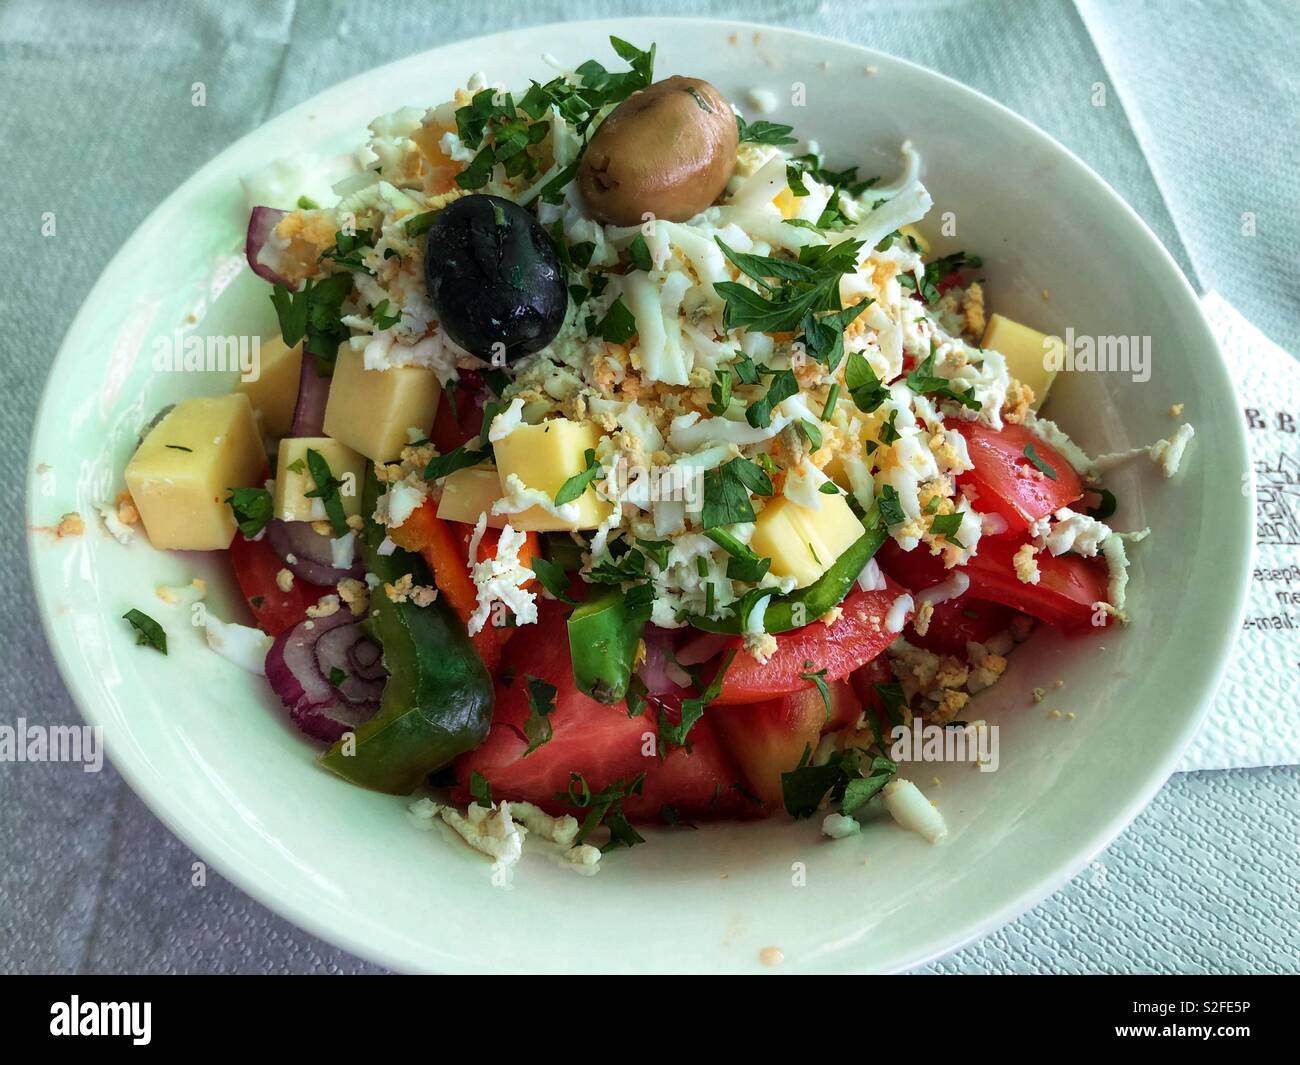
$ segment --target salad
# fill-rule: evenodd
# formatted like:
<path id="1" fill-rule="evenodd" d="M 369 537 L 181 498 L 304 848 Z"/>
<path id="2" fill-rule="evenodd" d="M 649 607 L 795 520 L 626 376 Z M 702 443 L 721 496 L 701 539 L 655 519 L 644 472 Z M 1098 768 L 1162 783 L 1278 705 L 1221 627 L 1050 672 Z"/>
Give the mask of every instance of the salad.
<path id="1" fill-rule="evenodd" d="M 255 625 L 205 617 L 208 644 L 267 681 L 326 769 L 361 787 L 413 796 L 416 818 L 441 821 L 501 866 L 518 860 L 526 833 L 548 840 L 558 860 L 590 873 L 607 850 L 643 842 L 637 824 L 816 815 L 830 837 L 856 834 L 869 803 L 936 843 L 947 829 L 894 750 L 901 733 L 926 726 L 978 732 L 978 693 L 994 684 L 1037 623 L 1081 637 L 1126 621 L 1127 549 L 1147 532 L 1118 533 L 1106 524 L 1117 503 L 1102 481 L 1113 465 L 1145 453 L 1172 477 L 1193 430 L 1187 425 L 1150 448 L 1092 459 L 1042 414 L 1060 342 L 986 307 L 977 254 L 932 250 L 919 154 L 905 142 L 898 176 L 887 179 L 836 168 L 785 124 L 744 116 L 709 82 L 678 75 L 655 81 L 654 52 L 611 37 L 621 70 L 591 60 L 517 93 L 477 76 L 449 102 L 376 118 L 367 144 L 324 186 L 319 160 L 283 160 L 248 178 L 247 263 L 267 284 L 280 335 L 260 342 L 260 373 L 223 396 L 187 399 L 152 420 L 127 468 L 120 514 L 137 515 L 155 548 L 225 551 Z M 166 632 L 146 611 L 128 611 L 141 642 L 166 652 Z"/>

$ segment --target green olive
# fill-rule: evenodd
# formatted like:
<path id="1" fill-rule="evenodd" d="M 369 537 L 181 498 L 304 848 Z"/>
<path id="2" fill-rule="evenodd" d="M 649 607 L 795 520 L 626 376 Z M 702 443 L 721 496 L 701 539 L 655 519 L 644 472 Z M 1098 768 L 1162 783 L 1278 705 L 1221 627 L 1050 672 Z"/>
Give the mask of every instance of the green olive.
<path id="1" fill-rule="evenodd" d="M 603 224 L 630 225 L 642 223 L 645 213 L 666 221 L 685 221 L 711 205 L 722 192 L 735 167 L 738 138 L 737 120 L 729 103 L 713 85 L 698 79 L 673 76 L 635 93 L 618 106 L 597 129 L 584 154 L 580 172 L 580 187 L 589 215 Z"/>

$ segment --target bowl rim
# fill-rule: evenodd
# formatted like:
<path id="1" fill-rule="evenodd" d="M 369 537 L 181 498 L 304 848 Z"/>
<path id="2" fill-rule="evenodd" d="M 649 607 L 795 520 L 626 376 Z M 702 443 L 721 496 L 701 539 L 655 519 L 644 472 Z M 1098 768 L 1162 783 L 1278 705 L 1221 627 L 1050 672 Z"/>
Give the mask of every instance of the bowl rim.
<path id="1" fill-rule="evenodd" d="M 70 359 L 69 341 L 80 332 L 136 237 L 222 165 L 227 154 L 270 129 L 286 128 L 320 110 L 323 98 L 359 86 L 398 67 L 419 62 L 437 62 L 441 55 L 471 46 L 485 53 L 497 42 L 523 34 L 568 30 L 597 31 L 628 37 L 669 28 L 676 32 L 690 27 L 798 38 L 855 50 L 867 61 L 938 81 L 946 91 L 988 108 L 1064 161 L 1130 224 L 1167 273 L 1164 284 L 1186 302 L 1209 347 L 1218 355 L 1217 367 L 1234 396 L 1237 388 L 1196 293 L 1170 253 L 1137 212 L 1104 179 L 1065 145 L 1002 103 L 938 71 L 891 54 L 828 35 L 745 20 L 714 18 L 630 16 L 541 23 L 465 38 L 397 58 L 330 85 L 266 121 L 220 149 L 150 211 L 101 270 L 61 340 L 38 402 L 27 452 L 26 512 L 28 568 L 42 626 L 63 682 L 83 718 L 92 725 L 101 723 L 84 672 L 60 641 L 50 638 L 54 630 L 52 586 L 42 582 L 33 548 L 41 534 L 31 519 L 38 486 L 34 454 L 40 428 L 52 414 L 61 364 Z M 1035 877 L 1023 889 L 984 912 L 957 935 L 936 932 L 916 953 L 900 960 L 891 971 L 907 971 L 947 955 L 1009 923 L 1067 884 L 1125 829 L 1167 781 L 1206 716 L 1220 682 L 1245 611 L 1254 534 L 1252 485 L 1249 505 L 1240 508 L 1236 541 L 1241 548 L 1231 602 L 1219 613 L 1218 650 L 1212 662 L 1203 662 L 1201 691 L 1166 753 L 1134 787 L 1130 797 L 1055 867 Z M 392 943 L 379 945 L 364 940 L 352 928 L 331 923 L 300 903 L 297 895 L 286 886 L 241 867 L 239 853 L 199 818 L 185 818 L 133 756 L 124 755 L 106 735 L 103 749 L 116 770 L 168 830 L 245 894 L 301 929 L 364 960 L 403 972 L 421 968 Z M 853 962 L 851 949 L 824 959 L 827 971 L 869 972 Z M 1245 428 L 1234 418 L 1232 440 L 1244 470 L 1250 468 Z"/>

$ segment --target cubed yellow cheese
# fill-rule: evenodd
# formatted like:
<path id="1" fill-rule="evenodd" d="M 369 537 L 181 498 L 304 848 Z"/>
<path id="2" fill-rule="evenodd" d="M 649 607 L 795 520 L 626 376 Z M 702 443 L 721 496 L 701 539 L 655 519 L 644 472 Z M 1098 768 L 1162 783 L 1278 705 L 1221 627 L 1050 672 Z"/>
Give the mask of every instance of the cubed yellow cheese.
<path id="1" fill-rule="evenodd" d="M 758 555 L 772 558 L 771 573 L 779 577 L 794 577 L 797 588 L 810 584 L 823 574 L 847 548 L 864 534 L 865 530 L 843 495 L 825 495 L 818 509 L 806 508 L 783 497 L 772 500 L 758 515 L 750 545 Z"/>
<path id="2" fill-rule="evenodd" d="M 1046 335 L 998 314 L 993 314 L 989 319 L 980 347 L 997 351 L 1005 356 L 1009 374 L 1033 390 L 1035 398 L 1031 409 L 1038 410 L 1044 401 L 1057 372 L 1055 368 L 1063 364 L 1064 346 L 1060 337 Z"/>
<path id="3" fill-rule="evenodd" d="M 494 449 L 502 494 L 509 495 L 508 479 L 513 473 L 527 489 L 539 491 L 552 500 L 566 481 L 586 468 L 585 451 L 596 448 L 602 434 L 595 424 L 558 418 L 535 425 L 520 425 L 494 445 Z M 589 487 L 578 500 L 578 521 L 566 521 L 539 506 L 508 516 L 509 523 L 516 529 L 544 531 L 591 529 L 597 527 L 611 512 L 611 504 L 597 496 L 594 487 Z"/>
<path id="4" fill-rule="evenodd" d="M 395 367 L 380 371 L 364 369 L 363 353 L 353 351 L 345 344 L 339 348 L 324 419 L 325 433 L 377 463 L 396 460 L 409 442 L 408 429 L 427 434 L 432 427 L 441 392 L 436 375 L 432 369 L 413 366 Z"/>
<path id="5" fill-rule="evenodd" d="M 360 513 L 360 498 L 366 462 L 365 457 L 330 437 L 297 437 L 283 439 L 279 446 L 273 505 L 275 517 L 287 521 L 313 521 L 327 519 L 327 514 L 321 499 L 316 497 L 308 498 L 306 494 L 318 489 L 307 462 L 307 450 L 317 451 L 329 466 L 332 477 L 342 483 L 338 489 L 345 515 L 350 516 Z"/>
<path id="6" fill-rule="evenodd" d="M 152 429 L 125 468 L 125 482 L 153 545 L 159 549 L 214 550 L 228 548 L 237 526 L 226 499 L 231 488 L 261 485 L 267 458 L 249 398 L 240 392 L 214 398 L 193 398 L 181 402 Z"/>
<path id="7" fill-rule="evenodd" d="M 490 466 L 476 466 L 455 471 L 442 482 L 442 494 L 437 511 L 437 516 L 445 520 L 476 524 L 482 514 L 488 514 L 487 525 L 494 528 L 502 528 L 507 520 L 506 515 L 491 514 L 492 505 L 501 497 L 501 487 L 497 470 Z M 510 519 L 513 527 L 515 519 L 513 515 Z"/>
<path id="8" fill-rule="evenodd" d="M 241 381 L 236 389 L 248 395 L 255 413 L 259 418 L 263 434 L 276 439 L 287 435 L 291 428 L 299 387 L 303 348 L 301 342 L 290 349 L 279 336 L 259 342 L 258 374 L 254 380 Z"/>
<path id="9" fill-rule="evenodd" d="M 902 236 L 909 237 L 915 242 L 917 250 L 923 258 L 928 256 L 931 250 L 931 246 L 929 242 L 914 225 L 908 224 L 900 227 L 899 231 Z"/>

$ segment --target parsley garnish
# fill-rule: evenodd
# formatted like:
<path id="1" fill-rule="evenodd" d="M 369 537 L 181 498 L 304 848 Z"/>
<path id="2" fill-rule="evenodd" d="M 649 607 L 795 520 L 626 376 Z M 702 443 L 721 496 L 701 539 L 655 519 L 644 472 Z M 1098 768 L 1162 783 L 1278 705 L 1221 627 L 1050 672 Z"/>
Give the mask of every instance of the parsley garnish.
<path id="1" fill-rule="evenodd" d="M 165 655 L 168 653 L 166 633 L 158 623 L 150 616 L 133 607 L 122 616 L 128 621 L 135 630 L 137 635 L 136 644 L 148 646 Z"/>
<path id="2" fill-rule="evenodd" d="M 815 663 L 809 660 L 804 662 L 804 668 L 806 672 L 800 673 L 800 678 L 814 684 L 823 700 L 826 718 L 830 719 L 832 711 L 829 689 L 826 679 L 827 669 L 814 670 Z"/>
<path id="3" fill-rule="evenodd" d="M 480 807 L 492 807 L 492 796 L 490 782 L 480 773 L 476 770 L 471 770 L 469 782 L 469 790 L 475 801 Z"/>
<path id="4" fill-rule="evenodd" d="M 603 824 L 610 832 L 609 842 L 600 849 L 605 852 L 621 846 L 630 847 L 644 841 L 627 819 L 622 810 L 622 802 L 631 796 L 641 794 L 646 774 L 641 773 L 628 785 L 621 778 L 594 795 L 582 774 L 571 772 L 568 789 L 555 795 L 556 801 L 564 801 L 575 808 L 587 810 L 574 843 L 583 843 L 595 829 Z"/>
<path id="5" fill-rule="evenodd" d="M 382 331 L 389 329 L 396 325 L 402 319 L 402 312 L 392 313 L 389 299 L 384 299 L 376 306 L 371 309 L 371 318 L 376 328 Z"/>
<path id="6" fill-rule="evenodd" d="M 746 420 L 753 428 L 765 428 L 770 425 L 773 410 L 777 404 L 798 393 L 798 382 L 792 370 L 787 369 L 773 372 L 766 394 L 752 403 L 746 408 Z"/>
<path id="7" fill-rule="evenodd" d="M 277 314 L 284 343 L 290 347 L 305 339 L 304 349 L 314 357 L 319 372 L 325 377 L 332 369 L 339 346 L 350 337 L 350 330 L 342 322 L 342 304 L 353 289 L 352 273 L 344 271 L 329 275 L 317 281 L 308 278 L 299 292 L 277 284 L 270 297 Z"/>
<path id="8" fill-rule="evenodd" d="M 725 414 L 730 405 L 732 397 L 732 371 L 726 367 L 715 370 L 715 380 L 711 388 L 712 400 L 707 409 L 716 416 L 721 416 Z"/>
<path id="9" fill-rule="evenodd" d="M 738 457 L 720 466 L 705 472 L 703 479 L 703 502 L 701 514 L 702 527 L 706 531 L 720 526 L 755 521 L 755 513 L 750 502 L 749 492 L 770 497 L 773 493 L 772 482 L 763 469 L 748 459 Z"/>
<path id="10" fill-rule="evenodd" d="M 1032 442 L 1027 444 L 1024 450 L 1024 455 L 1033 465 L 1038 470 L 1053 481 L 1057 480 L 1057 474 L 1056 470 L 1039 456 Z M 1115 497 L 1111 496 L 1112 502 Z"/>
<path id="11" fill-rule="evenodd" d="M 466 445 L 462 445 L 447 453 L 434 456 L 426 466 L 423 476 L 426 481 L 440 480 L 461 469 L 475 466 L 487 458 L 487 451 L 471 449 Z"/>
<path id="12" fill-rule="evenodd" d="M 320 453 L 310 448 L 305 453 L 308 469 L 316 486 L 312 491 L 304 493 L 304 498 L 320 498 L 331 526 L 336 536 L 341 537 L 349 532 L 341 497 L 338 490 L 342 483 L 333 477 L 328 463 Z"/>
<path id="13" fill-rule="evenodd" d="M 273 517 L 273 504 L 270 492 L 263 488 L 233 488 L 225 501 L 231 507 L 240 532 L 247 538 L 251 539 L 257 535 Z"/>
<path id="14" fill-rule="evenodd" d="M 725 550 L 730 557 L 727 566 L 726 575 L 730 579 L 751 583 L 757 583 L 762 580 L 770 568 L 773 559 L 759 555 L 752 549 L 723 528 L 713 528 L 706 531 L 705 535 Z"/>
<path id="15" fill-rule="evenodd" d="M 762 120 L 748 123 L 741 116 L 737 115 L 739 142 L 782 146 L 796 143 L 796 138 L 791 136 L 792 126 Z"/>
<path id="16" fill-rule="evenodd" d="M 901 524 L 907 520 L 896 489 L 891 484 L 884 484 L 876 501 L 881 519 L 889 526 Z"/>
<path id="17" fill-rule="evenodd" d="M 955 270 L 965 267 L 977 268 L 983 264 L 980 256 L 968 255 L 961 250 L 948 256 L 941 257 L 926 264 L 919 285 L 911 275 L 903 274 L 899 276 L 900 283 L 916 288 L 924 301 L 928 304 L 934 304 L 940 297 L 938 286 L 940 282 Z"/>
<path id="18" fill-rule="evenodd" d="M 845 368 L 845 383 L 856 406 L 864 413 L 873 413 L 890 395 L 889 389 L 875 374 L 865 357 L 858 352 L 850 356 Z"/>
<path id="19" fill-rule="evenodd" d="M 975 398 L 973 385 L 965 392 L 959 392 L 953 385 L 951 380 L 934 373 L 935 353 L 932 349 L 926 359 L 907 375 L 906 382 L 909 389 L 918 394 L 932 394 L 953 400 L 970 409 L 979 412 L 982 408 L 982 402 Z"/>
<path id="20" fill-rule="evenodd" d="M 568 595 L 569 582 L 566 572 L 563 567 L 552 561 L 539 555 L 532 558 L 529 564 L 545 589 L 556 599 L 562 602 L 572 604 L 576 601 Z"/>
<path id="21" fill-rule="evenodd" d="M 638 332 L 635 318 L 619 296 L 606 312 L 604 316 L 595 327 L 595 334 L 610 343 L 623 344 Z"/>
<path id="22" fill-rule="evenodd" d="M 685 747 L 690 729 L 703 715 L 704 709 L 720 695 L 725 676 L 737 653 L 737 648 L 732 648 L 724 657 L 710 684 L 700 696 L 682 700 L 679 722 L 675 725 L 668 719 L 664 706 L 660 705 L 658 722 L 661 750 L 667 746 Z"/>
<path id="23" fill-rule="evenodd" d="M 628 248 L 628 254 L 634 268 L 643 271 L 650 271 L 653 266 L 652 259 L 644 235 L 639 232 Z"/>
<path id="24" fill-rule="evenodd" d="M 811 749 L 807 747 L 798 768 L 781 775 L 784 805 L 788 813 L 796 819 L 807 818 L 818 810 L 828 793 L 833 801 L 840 801 L 843 814 L 850 814 L 882 789 L 897 771 L 897 764 L 882 755 L 871 755 L 853 747 L 837 753 L 826 763 L 818 766 L 809 764 Z"/>
<path id="25" fill-rule="evenodd" d="M 931 532 L 936 535 L 942 535 L 947 541 L 964 550 L 964 546 L 956 537 L 963 523 L 964 515 L 958 511 L 945 515 L 936 515 L 931 522 Z"/>
<path id="26" fill-rule="evenodd" d="M 525 758 L 552 738 L 553 732 L 548 716 L 554 711 L 557 687 L 533 676 L 525 674 L 525 680 L 528 691 L 527 697 L 529 716 L 524 725 L 524 733 L 530 744 L 524 752 Z"/>
<path id="27" fill-rule="evenodd" d="M 333 687 L 337 688 L 347 680 L 347 674 L 344 670 L 337 666 L 330 667 L 328 678 L 329 682 Z"/>
<path id="28" fill-rule="evenodd" d="M 579 499 L 600 473 L 600 467 L 596 460 L 594 449 L 588 448 L 584 455 L 586 466 L 583 471 L 568 478 L 556 493 L 554 501 L 557 507 Z"/>

